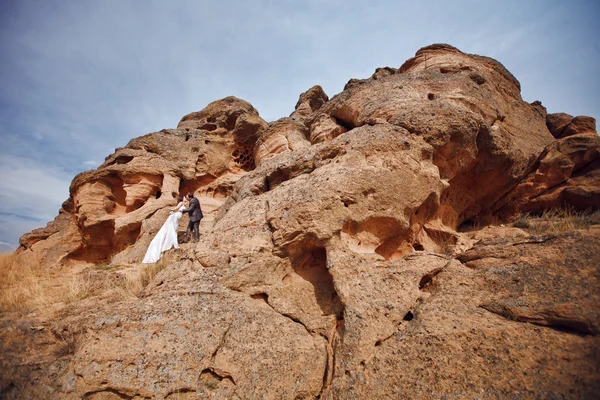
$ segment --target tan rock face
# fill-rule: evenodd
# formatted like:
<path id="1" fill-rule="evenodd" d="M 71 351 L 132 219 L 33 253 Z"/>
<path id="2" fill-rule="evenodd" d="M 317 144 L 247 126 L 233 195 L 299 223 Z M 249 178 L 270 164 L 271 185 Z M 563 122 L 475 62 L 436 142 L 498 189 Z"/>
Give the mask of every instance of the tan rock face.
<path id="1" fill-rule="evenodd" d="M 496 211 L 500 216 L 507 217 L 518 212 L 539 213 L 560 205 L 569 205 L 581 210 L 593 209 L 600 204 L 600 188 L 598 184 L 598 178 L 600 174 L 600 138 L 596 132 L 567 136 L 550 144 L 544 151 L 530 173 L 514 188 L 494 205 Z"/>
<path id="2" fill-rule="evenodd" d="M 283 118 L 268 125 L 268 127 L 261 131 L 255 145 L 254 154 L 254 160 L 258 166 L 264 159 L 283 152 L 298 150 L 310 146 L 308 129 L 304 124 L 291 118 Z"/>
<path id="3" fill-rule="evenodd" d="M 549 114 L 546 121 L 548 128 L 554 137 L 558 139 L 577 134 L 586 133 L 596 133 L 596 120 L 590 117 L 584 116 L 573 117 L 567 114 L 561 113 Z"/>
<path id="4" fill-rule="evenodd" d="M 295 107 L 295 111 L 290 116 L 291 118 L 303 121 L 321 108 L 329 99 L 325 92 L 323 91 L 322 86 L 316 85 L 300 95 L 299 99 Z"/>
<path id="5" fill-rule="evenodd" d="M 546 126 L 545 110 L 541 107 L 523 102 L 520 96 L 518 81 L 496 61 L 488 58 L 465 54 L 447 45 L 434 45 L 419 51 L 416 57 L 406 62 L 397 73 L 389 71 L 353 85 L 330 101 L 323 109 L 341 125 L 348 128 L 384 122 L 403 127 L 413 134 L 421 137 L 434 148 L 433 162 L 439 168 L 441 177 L 451 184 L 442 196 L 439 216 L 446 225 L 453 227 L 486 211 L 531 168 L 537 157 L 553 139 Z"/>
<path id="6" fill-rule="evenodd" d="M 192 192 L 198 196 L 208 214 L 207 223 L 211 214 L 231 192 L 233 183 L 249 169 L 254 168 L 253 150 L 257 131 L 266 124 L 250 104 L 233 96 L 210 104 L 205 110 L 185 116 L 176 130 L 165 130 L 131 140 L 125 148 L 117 149 L 96 171 L 88 171 L 78 175 L 71 184 L 69 206 L 44 230 L 23 237 L 21 251 L 28 249 L 47 255 L 47 263 L 79 261 L 105 263 L 116 257 L 114 261 L 119 263 L 140 261 L 150 241 L 167 217 L 167 208 L 177 204 L 177 196 Z"/>
<path id="7" fill-rule="evenodd" d="M 131 398 L 300 399 L 517 397 L 522 398 L 557 397 L 592 398 L 599 390 L 599 276 L 600 234 L 597 228 L 539 236 L 514 228 L 494 227 L 468 234 L 455 231 L 462 222 L 512 219 L 521 212 L 537 213 L 558 206 L 597 209 L 600 202 L 600 143 L 591 118 L 547 114 L 540 102 L 523 103 L 518 82 L 497 60 L 463 53 L 447 44 L 425 47 L 399 68 L 380 68 L 368 79 L 350 81 L 343 92 L 329 99 L 318 85 L 302 94 L 291 117 L 266 124 L 249 103 L 230 97 L 209 104 L 204 110 L 185 116 L 177 128 L 139 137 L 107 158 L 97 170 L 77 175 L 71 187 L 71 196 L 54 222 L 21 238 L 22 250 L 43 253 L 49 262 L 112 262 L 118 272 L 94 271 L 95 283 L 106 286 L 115 275 L 134 271 L 180 193 L 195 192 L 205 212 L 199 243 L 166 254 L 166 267 L 148 283 L 139 297 L 116 298 L 110 292 L 72 303 L 62 311 L 60 320 L 43 321 L 48 328 L 32 331 L 17 326 L 35 326 L 41 322 L 2 317 L 2 368 L 9 374 L 0 380 L 2 396 L 18 399 L 23 392 L 41 398 Z"/>

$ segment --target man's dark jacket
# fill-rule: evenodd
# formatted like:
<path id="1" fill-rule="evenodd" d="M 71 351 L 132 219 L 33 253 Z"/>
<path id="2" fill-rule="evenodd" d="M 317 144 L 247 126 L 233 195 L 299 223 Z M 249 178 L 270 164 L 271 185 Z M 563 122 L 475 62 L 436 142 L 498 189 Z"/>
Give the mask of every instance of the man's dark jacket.
<path id="1" fill-rule="evenodd" d="M 189 216 L 190 220 L 194 222 L 201 220 L 203 218 L 203 214 L 201 210 L 199 200 L 195 197 L 193 197 L 190 201 L 189 208 L 187 209 Z"/>

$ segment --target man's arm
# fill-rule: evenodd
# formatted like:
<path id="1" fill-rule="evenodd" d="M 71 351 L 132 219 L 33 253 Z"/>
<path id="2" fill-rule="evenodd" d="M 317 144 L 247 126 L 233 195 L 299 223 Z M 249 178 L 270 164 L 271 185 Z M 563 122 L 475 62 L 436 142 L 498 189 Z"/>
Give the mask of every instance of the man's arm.
<path id="1" fill-rule="evenodd" d="M 195 198 L 190 201 L 190 205 L 188 209 L 184 210 L 188 212 L 193 212 L 195 209 L 199 207 L 199 201 Z M 195 200 L 197 201 L 194 201 Z"/>

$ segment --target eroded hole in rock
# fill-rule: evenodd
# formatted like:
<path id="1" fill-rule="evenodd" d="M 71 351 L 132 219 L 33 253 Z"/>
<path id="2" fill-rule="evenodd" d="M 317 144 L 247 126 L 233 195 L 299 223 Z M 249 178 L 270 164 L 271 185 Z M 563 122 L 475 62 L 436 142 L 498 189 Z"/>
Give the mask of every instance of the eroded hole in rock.
<path id="1" fill-rule="evenodd" d="M 424 249 L 423 245 L 417 242 L 417 243 L 414 244 L 413 247 L 415 251 L 424 251 Z"/>
<path id="2" fill-rule="evenodd" d="M 278 186 L 282 183 L 291 179 L 292 177 L 291 171 L 285 169 L 277 168 L 269 175 L 265 178 L 266 186 L 267 190 L 271 190 Z"/>
<path id="3" fill-rule="evenodd" d="M 297 275 L 311 284 L 314 288 L 314 293 L 316 301 L 324 315 L 335 315 L 337 319 L 341 319 L 343 315 L 343 305 L 339 298 L 334 286 L 333 278 L 329 272 L 326 265 L 326 249 L 317 247 L 303 253 L 296 257 L 292 261 L 292 266 Z"/>
<path id="4" fill-rule="evenodd" d="M 432 93 L 428 93 L 427 97 L 429 101 L 430 100 L 434 100 L 435 99 L 435 95 Z"/>
<path id="5" fill-rule="evenodd" d="M 362 254 L 376 253 L 382 256 L 387 260 L 400 258 L 414 250 L 406 242 L 408 231 L 408 227 L 406 223 L 398 219 L 390 217 L 371 217 L 361 222 L 350 220 L 346 220 L 342 227 L 341 238 L 346 244 L 350 250 Z"/>
<path id="6" fill-rule="evenodd" d="M 403 318 L 404 321 L 409 321 L 413 320 L 414 316 L 412 312 L 410 311 L 408 311 L 406 315 Z"/>
<path id="7" fill-rule="evenodd" d="M 109 200 L 113 202 L 113 206 L 111 210 L 106 210 L 110 213 L 126 213 L 127 205 L 126 203 L 127 193 L 124 189 L 124 182 L 119 176 L 115 174 L 107 178 L 103 183 L 107 185 L 110 189 L 112 196 L 109 196 Z"/>
<path id="8" fill-rule="evenodd" d="M 181 179 L 179 187 L 179 195 L 184 196 L 190 193 L 195 193 L 201 188 L 208 185 L 216 180 L 217 178 L 216 176 L 209 174 L 198 176 L 193 179 L 189 180 Z"/>
<path id="9" fill-rule="evenodd" d="M 213 123 L 206 123 L 200 126 L 199 125 L 199 129 L 209 131 L 213 131 L 217 129 L 217 125 Z"/>
<path id="10" fill-rule="evenodd" d="M 126 164 L 133 160 L 134 157 L 132 156 L 123 155 L 119 155 L 111 162 L 106 165 L 109 166 L 107 165 L 121 164 Z"/>
<path id="11" fill-rule="evenodd" d="M 83 261 L 95 264 L 109 263 L 113 255 L 125 249 L 129 246 L 135 243 L 139 236 L 141 228 L 141 222 L 135 223 L 120 230 L 119 235 L 115 234 L 114 220 L 110 220 L 80 229 L 83 239 L 82 247 L 70 254 L 69 258 L 76 261 Z"/>
<path id="12" fill-rule="evenodd" d="M 162 194 L 160 190 L 158 190 L 155 195 L 155 198 L 158 199 L 160 198 Z"/>
<path id="13" fill-rule="evenodd" d="M 486 79 L 481 75 L 477 73 L 473 72 L 469 74 L 469 78 L 473 81 L 479 85 L 486 83 Z"/>
<path id="14" fill-rule="evenodd" d="M 105 209 L 108 214 L 125 214 L 136 210 L 142 207 L 149 198 L 156 196 L 157 191 L 159 191 L 162 184 L 163 175 L 141 175 L 129 176 L 122 178 L 116 173 L 105 178 L 99 183 L 105 185 L 110 191 L 108 198 L 112 207 Z"/>
<path id="15" fill-rule="evenodd" d="M 355 125 L 349 119 L 347 120 L 333 116 L 334 119 L 337 125 L 339 125 L 346 129 L 348 131 L 349 131 L 355 128 Z"/>
<path id="16" fill-rule="evenodd" d="M 254 147 L 249 144 L 237 144 L 237 148 L 233 151 L 232 156 L 237 166 L 245 171 L 249 171 L 255 169 L 254 152 Z"/>
<path id="17" fill-rule="evenodd" d="M 256 300 L 260 300 L 266 302 L 264 303 L 268 303 L 268 294 L 264 293 L 259 293 L 251 295 L 251 299 L 252 298 Z"/>
<path id="18" fill-rule="evenodd" d="M 241 111 L 239 112 L 233 112 L 227 116 L 227 118 L 225 124 L 225 128 L 230 131 L 234 129 L 237 121 L 241 113 Z"/>

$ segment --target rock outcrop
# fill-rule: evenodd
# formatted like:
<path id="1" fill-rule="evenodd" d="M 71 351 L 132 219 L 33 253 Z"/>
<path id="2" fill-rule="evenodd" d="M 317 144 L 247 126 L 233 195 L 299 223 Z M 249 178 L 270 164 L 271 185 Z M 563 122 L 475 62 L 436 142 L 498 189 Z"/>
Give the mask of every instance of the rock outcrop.
<path id="1" fill-rule="evenodd" d="M 70 188 L 70 198 L 63 206 L 56 220 L 46 228 L 24 235 L 21 239 L 21 250 L 30 250 L 45 255 L 47 263 L 70 262 L 108 263 L 112 260 L 116 262 L 139 262 L 151 239 L 168 216 L 168 207 L 177 204 L 177 196 L 192 192 L 198 196 L 209 216 L 228 197 L 236 180 L 247 171 L 254 168 L 254 148 L 258 132 L 268 125 L 248 102 L 233 97 L 229 97 L 209 104 L 203 111 L 184 116 L 176 129 L 163 130 L 131 140 L 126 147 L 117 149 L 97 170 L 84 172 L 75 177 Z"/>
<path id="2" fill-rule="evenodd" d="M 77 175 L 71 186 L 71 196 L 54 222 L 21 238 L 21 252 L 41 253 L 49 264 L 106 263 L 134 268 L 180 194 L 195 192 L 206 214 L 199 244 L 185 244 L 137 298 L 114 301 L 100 295 L 72 303 L 48 329 L 20 332 L 9 316 L 2 319 L 5 343 L 22 334 L 20 351 L 3 344 L 3 368 L 9 374 L 0 381 L 0 391 L 11 399 L 30 392 L 33 397 L 76 398 L 287 398 L 291 399 L 505 397 L 525 398 L 556 397 L 591 398 L 599 391 L 600 275 L 600 231 L 596 229 L 536 236 L 516 228 L 489 228 L 470 234 L 458 233 L 460 225 L 510 221 L 524 212 L 539 213 L 559 206 L 582 210 L 600 207 L 600 141 L 592 118 L 547 113 L 541 102 L 523 102 L 518 81 L 497 60 L 464 53 L 449 45 L 433 45 L 420 50 L 399 68 L 380 68 L 368 79 L 350 81 L 342 92 L 329 99 L 319 85 L 302 94 L 291 116 L 267 124 L 249 103 L 229 96 L 183 118 L 177 128 L 143 136 L 118 149 L 96 170 Z M 33 348 L 46 355 L 26 358 L 21 351 Z M 60 351 L 64 337 L 71 338 L 69 351 Z"/>

